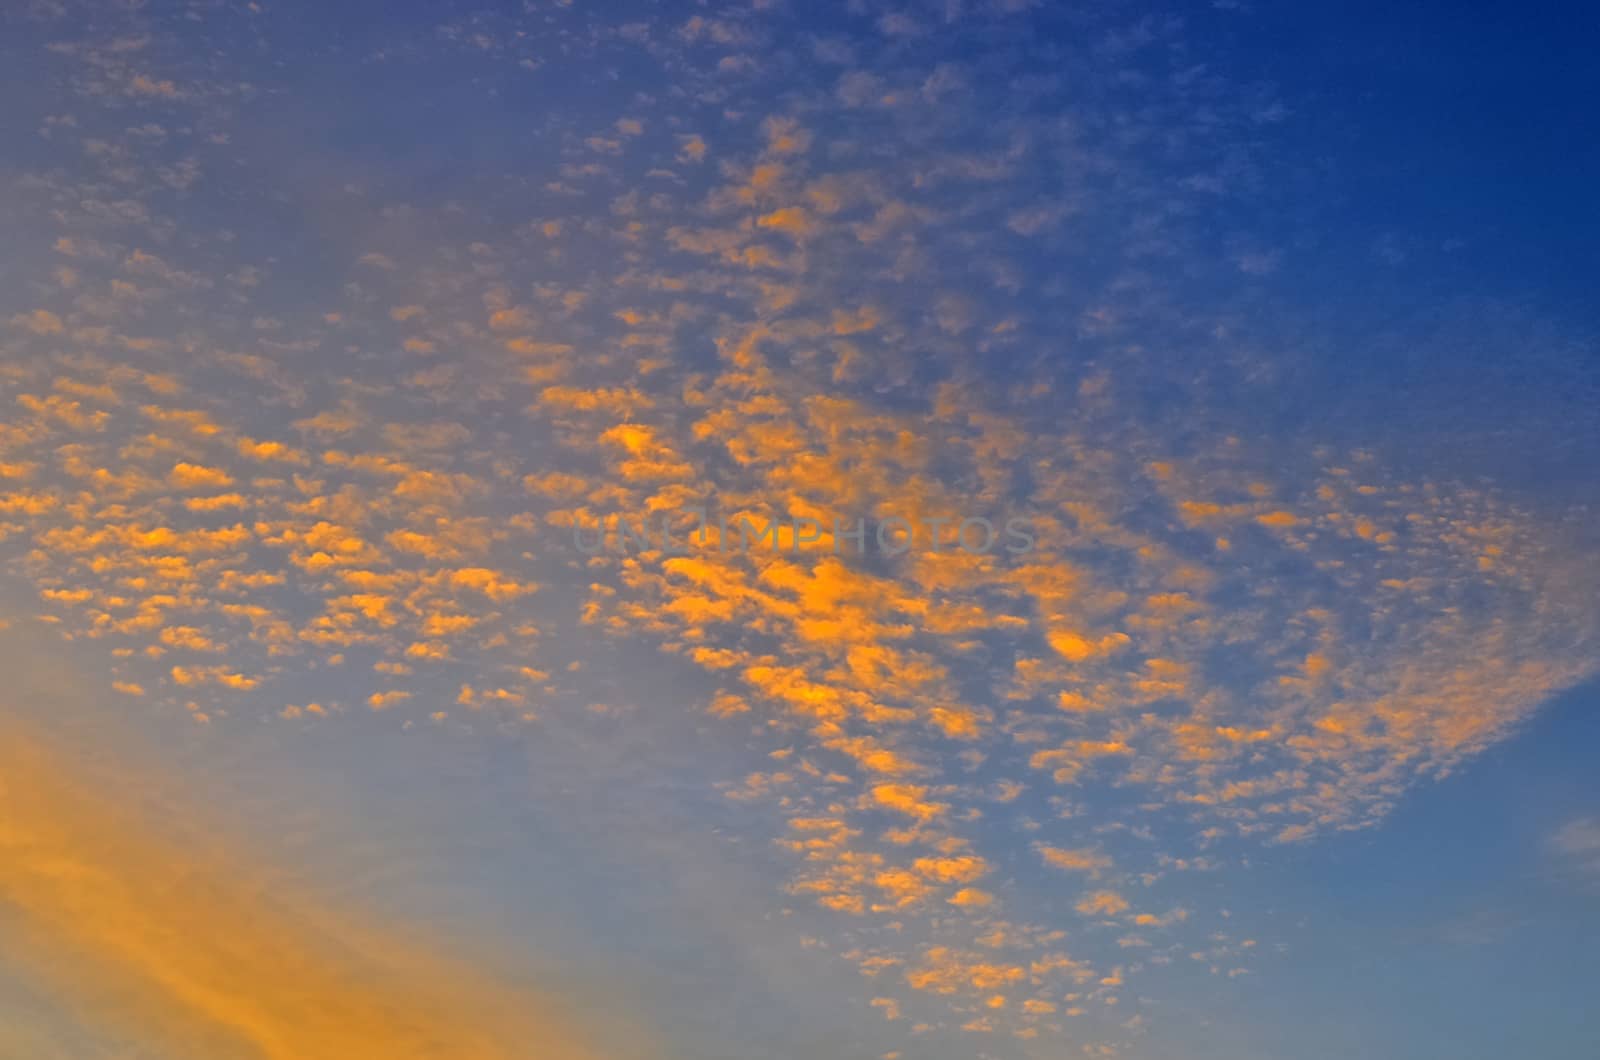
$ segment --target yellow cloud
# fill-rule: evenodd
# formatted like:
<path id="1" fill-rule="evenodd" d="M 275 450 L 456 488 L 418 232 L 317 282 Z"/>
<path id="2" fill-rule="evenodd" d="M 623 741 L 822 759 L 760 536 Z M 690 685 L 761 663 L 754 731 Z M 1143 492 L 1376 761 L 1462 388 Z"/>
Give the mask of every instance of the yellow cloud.
<path id="1" fill-rule="evenodd" d="M 1057 869 L 1095 874 L 1110 867 L 1112 862 L 1107 856 L 1092 850 L 1064 849 L 1041 843 L 1034 846 L 1045 863 Z"/>
<path id="2" fill-rule="evenodd" d="M 64 329 L 63 321 L 58 315 L 47 310 L 40 309 L 28 314 L 19 314 L 11 318 L 11 324 L 16 327 L 27 330 L 39 335 L 60 334 Z"/>
<path id="3" fill-rule="evenodd" d="M 86 1033 L 173 1060 L 394 1060 L 443 1056 L 473 1060 L 526 1057 L 533 1042 L 539 1056 L 553 1060 L 588 1060 L 596 1055 L 544 1012 L 540 999 L 496 983 L 475 969 L 333 912 L 267 878 L 240 859 L 174 840 L 126 810 L 149 794 L 123 776 L 92 797 L 83 790 L 84 770 L 13 734 L 0 734 L 0 768 L 8 811 L 0 821 L 0 900 L 9 908 L 7 957 L 23 963 L 32 981 L 78 1023 L 68 1041 Z M 10 1015 L 0 1045 L 29 1042 L 28 1056 L 68 1055 L 65 1045 L 45 1047 L 62 1029 L 30 1022 Z"/>
<path id="4" fill-rule="evenodd" d="M 169 479 L 173 486 L 180 489 L 197 488 L 225 488 L 231 486 L 234 480 L 228 473 L 220 469 L 182 462 L 173 467 Z"/>
<path id="5" fill-rule="evenodd" d="M 1106 916 L 1114 916 L 1126 911 L 1129 907 L 1128 901 L 1116 892 L 1108 891 L 1099 891 L 1087 896 L 1078 903 L 1076 907 L 1079 912 L 1087 916 L 1097 915 Z"/>

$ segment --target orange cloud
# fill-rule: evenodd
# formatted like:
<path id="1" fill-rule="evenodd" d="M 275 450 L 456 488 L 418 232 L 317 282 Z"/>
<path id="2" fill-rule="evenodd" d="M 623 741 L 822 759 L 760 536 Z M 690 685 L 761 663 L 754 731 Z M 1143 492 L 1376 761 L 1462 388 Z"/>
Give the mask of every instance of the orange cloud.
<path id="1" fill-rule="evenodd" d="M 453 959 L 331 910 L 279 883 L 268 887 L 260 869 L 190 838 L 179 844 L 127 809 L 147 797 L 138 781 L 119 775 L 99 795 L 86 792 L 84 769 L 12 733 L 0 734 L 0 774 L 5 777 L 8 811 L 0 821 L 0 900 L 10 909 L 6 961 L 22 961 L 32 981 L 78 1024 L 73 1032 L 174 1060 L 388 1060 L 446 1055 L 471 1060 L 508 1060 L 527 1056 L 530 1043 L 551 1060 L 593 1060 L 597 1055 L 554 1017 L 543 999 L 498 983 Z M 28 1056 L 70 1056 L 59 1027 L 31 1024 L 11 1018 L 0 1044 L 29 1042 Z"/>

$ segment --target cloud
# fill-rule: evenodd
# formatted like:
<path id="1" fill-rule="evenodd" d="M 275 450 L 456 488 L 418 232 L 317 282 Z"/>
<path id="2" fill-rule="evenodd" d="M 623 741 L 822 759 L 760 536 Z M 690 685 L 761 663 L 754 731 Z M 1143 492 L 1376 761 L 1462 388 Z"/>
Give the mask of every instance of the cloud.
<path id="1" fill-rule="evenodd" d="M 70 1014 L 63 1025 L 33 1023 L 25 1013 L 7 1022 L 11 1040 L 46 1043 L 35 1055 L 72 1055 L 62 1043 L 82 1039 L 132 1043 L 176 1060 L 420 1057 L 523 1058 L 531 1041 L 551 1060 L 597 1060 L 595 1054 L 554 1013 L 551 1003 L 395 932 L 328 906 L 191 831 L 180 841 L 169 814 L 156 825 L 131 808 L 149 803 L 136 775 L 103 775 L 9 730 L 0 735 L 0 758 L 9 809 L 0 828 L 0 894 L 9 910 L 14 943 L 3 963 L 24 962 L 39 990 Z"/>
<path id="2" fill-rule="evenodd" d="M 79 142 L 17 186 L 50 235 L 33 247 L 37 291 L 72 257 L 71 308 L 8 310 L 0 430 L 0 540 L 46 624 L 108 658 L 120 703 L 142 719 L 193 718 L 226 739 L 241 724 L 473 729 L 489 740 L 528 726 L 555 745 L 590 716 L 685 742 L 682 788 L 736 803 L 746 848 L 772 852 L 770 902 L 919 1026 L 1060 1035 L 1056 1014 L 1110 1001 L 1166 954 L 1128 961 L 1119 921 L 1233 965 L 1224 915 L 1183 891 L 1186 874 L 1247 861 L 1258 847 L 1376 825 L 1413 786 L 1444 775 L 1515 731 L 1552 692 L 1594 673 L 1594 579 L 1552 522 L 1461 476 L 1272 430 L 1254 403 L 1237 422 L 1208 405 L 1208 382 L 1270 404 L 1211 282 L 1272 271 L 1270 253 L 1211 254 L 1186 219 L 1211 215 L 1239 174 L 1207 172 L 1222 157 L 1248 170 L 1264 100 L 1193 72 L 1128 76 L 1122 56 L 1173 29 L 1136 25 L 1053 59 L 1079 83 L 1116 82 L 1127 104 L 1063 103 L 1051 78 L 995 76 L 920 61 L 905 39 L 963 33 L 998 8 L 956 12 L 949 27 L 886 15 L 883 41 L 814 41 L 846 74 L 776 94 L 758 73 L 781 5 L 758 5 L 736 23 L 696 16 L 673 35 L 608 24 L 594 5 L 557 5 L 547 74 L 626 70 L 613 114 L 598 96 L 584 128 L 519 162 L 516 199 L 499 200 L 475 156 L 445 171 L 385 157 L 383 182 L 285 127 L 270 136 L 208 98 L 189 71 L 139 72 L 75 51 L 60 108 L 116 120 L 130 90 L 216 140 L 142 136 Z M 899 557 L 851 549 L 855 520 L 1014 515 L 1034 529 L 1032 553 L 971 555 L 930 531 Z M 526 74 L 535 35 L 493 19 L 449 26 L 407 51 L 419 85 L 460 47 L 490 76 Z M 683 515 L 702 506 L 708 527 L 685 553 L 657 541 L 581 554 L 571 531 Z M 295 998 L 265 991 L 286 1016 L 220 1008 L 203 1020 L 266 1048 L 303 1024 Z M 84 894 L 128 924 L 175 925 L 178 912 L 129 882 Z M 240 93 L 294 99 L 293 63 L 240 54 Z M 331 990 L 341 959 L 292 933 L 260 976 L 303 960 Z M 619 706 L 611 650 L 641 649 L 650 702 Z M 178 984 L 149 986 L 158 1024 L 211 972 L 174 957 Z M 300 101 L 363 129 L 367 93 Z M 155 982 L 158 953 L 81 964 Z M 256 241 L 257 217 L 296 219 L 318 238 Z M 94 864 L 91 842 L 39 833 L 65 865 Z M 172 178 L 188 173 L 192 197 L 177 241 Z M 1595 861 L 1580 827 L 1557 852 L 1582 867 Z M 410 995 L 355 995 L 358 1022 Z M 208 943 L 241 907 L 201 906 Z M 37 879 L 29 900 L 80 948 Z M 243 166 L 253 179 L 214 193 L 203 176 Z M 626 782 L 597 769 L 595 792 Z"/>
<path id="3" fill-rule="evenodd" d="M 1600 818 L 1579 818 L 1566 823 L 1554 832 L 1547 840 L 1548 848 L 1574 870 L 1600 884 Z"/>

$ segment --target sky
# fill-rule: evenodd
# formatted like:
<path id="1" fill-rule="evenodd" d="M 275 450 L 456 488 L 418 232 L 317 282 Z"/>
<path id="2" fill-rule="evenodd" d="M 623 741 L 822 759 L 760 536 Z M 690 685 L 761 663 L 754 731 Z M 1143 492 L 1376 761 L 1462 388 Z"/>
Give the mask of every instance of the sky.
<path id="1" fill-rule="evenodd" d="M 999 0 L 657 2 L 14 0 L 0 7 L 0 987 L 0 1057 L 45 1060 L 813 1060 L 1593 1058 L 1600 916 L 1600 478 L 1600 211 L 1595 14 L 1582 6 L 1059 3 Z"/>

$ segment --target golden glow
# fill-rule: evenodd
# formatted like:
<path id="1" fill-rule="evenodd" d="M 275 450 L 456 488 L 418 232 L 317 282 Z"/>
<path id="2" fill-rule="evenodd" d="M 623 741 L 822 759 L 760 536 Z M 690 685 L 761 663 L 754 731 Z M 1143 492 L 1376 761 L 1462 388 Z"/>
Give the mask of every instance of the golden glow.
<path id="1" fill-rule="evenodd" d="M 6 810 L 0 820 L 0 902 L 23 937 L 8 940 L 7 956 L 85 1026 L 71 1029 L 139 1044 L 170 1060 L 390 1060 L 443 1057 L 483 1060 L 537 1056 L 563 1060 L 594 1057 L 549 1011 L 548 1003 L 444 955 L 336 911 L 192 834 L 176 843 L 170 819 L 151 820 L 138 779 L 121 775 L 86 795 L 80 766 L 10 731 L 0 735 L 0 785 Z M 47 1026 L 9 1027 L 12 1040 L 48 1044 L 66 1029 Z"/>

